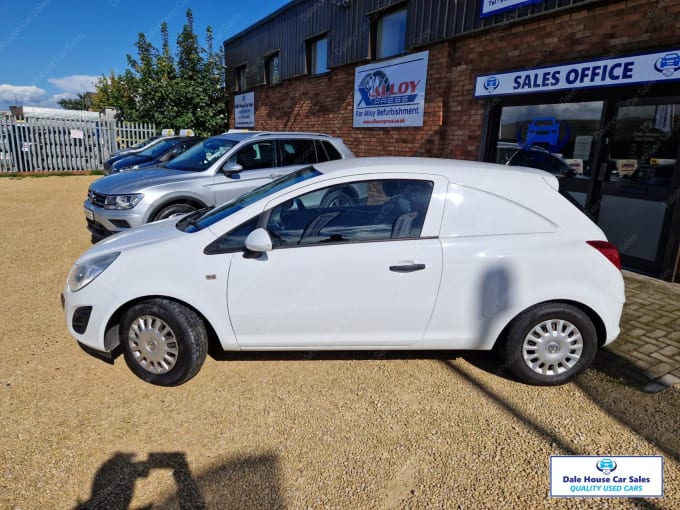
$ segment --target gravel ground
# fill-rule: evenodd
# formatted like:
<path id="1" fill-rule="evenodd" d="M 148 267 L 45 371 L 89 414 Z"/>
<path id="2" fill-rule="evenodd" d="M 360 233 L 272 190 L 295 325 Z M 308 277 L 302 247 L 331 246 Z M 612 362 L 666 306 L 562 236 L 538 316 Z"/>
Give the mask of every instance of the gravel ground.
<path id="1" fill-rule="evenodd" d="M 112 508 L 367 508 L 637 508 L 680 508 L 680 388 L 647 395 L 591 369 L 573 384 L 555 388 L 530 388 L 495 373 L 490 356 L 447 353 L 230 354 L 209 358 L 198 376 L 178 389 L 154 387 L 134 378 L 120 358 L 112 367 L 83 353 L 67 332 L 58 298 L 71 263 L 90 245 L 81 205 L 92 176 L 0 179 L 0 278 L 6 290 L 0 314 L 0 509 Z M 663 455 L 665 459 L 665 497 L 645 499 L 553 499 L 549 497 L 549 456 L 569 454 L 604 455 Z"/>

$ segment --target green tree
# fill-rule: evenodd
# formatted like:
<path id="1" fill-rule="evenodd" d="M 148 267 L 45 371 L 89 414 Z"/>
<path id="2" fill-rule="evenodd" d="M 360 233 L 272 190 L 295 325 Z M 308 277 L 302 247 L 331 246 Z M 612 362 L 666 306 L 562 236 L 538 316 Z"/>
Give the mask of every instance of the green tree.
<path id="1" fill-rule="evenodd" d="M 198 134 L 209 135 L 222 131 L 227 127 L 226 106 L 222 64 L 223 60 L 223 50 L 214 51 L 212 30 L 209 26 L 206 31 L 206 48 L 202 48 L 194 31 L 193 14 L 189 8 L 186 13 L 186 22 L 177 39 L 177 50 L 173 53 L 170 47 L 167 23 L 161 23 L 162 44 L 160 50 L 151 44 L 144 33 L 140 33 L 136 42 L 137 56 L 128 55 L 128 69 L 121 75 L 102 76 L 97 84 L 93 106 L 100 109 L 106 106 L 113 106 L 119 110 L 119 116 L 126 120 L 156 123 L 159 128 L 193 128 Z"/>
<path id="2" fill-rule="evenodd" d="M 64 109 L 75 110 L 89 110 L 93 105 L 93 101 L 94 93 L 90 92 L 78 93 L 76 98 L 66 98 L 60 99 L 56 102 Z"/>

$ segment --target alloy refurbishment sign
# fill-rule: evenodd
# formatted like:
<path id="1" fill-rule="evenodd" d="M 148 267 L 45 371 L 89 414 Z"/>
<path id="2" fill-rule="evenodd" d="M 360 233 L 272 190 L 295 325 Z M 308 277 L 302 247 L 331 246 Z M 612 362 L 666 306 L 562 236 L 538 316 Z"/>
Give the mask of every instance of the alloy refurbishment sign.
<path id="1" fill-rule="evenodd" d="M 234 96 L 234 106 L 235 128 L 250 128 L 255 127 L 255 115 L 254 96 L 254 92 L 247 93 Z"/>
<path id="2" fill-rule="evenodd" d="M 485 17 L 500 13 L 508 10 L 517 9 L 523 6 L 540 2 L 541 0 L 483 0 L 481 8 L 481 17 Z"/>
<path id="3" fill-rule="evenodd" d="M 507 95 L 546 92 L 575 89 L 622 85 L 631 85 L 643 83 L 680 80 L 680 49 L 670 51 L 607 59 L 603 59 L 563 65 L 520 70 L 496 74 L 477 76 L 475 87 L 475 97 L 480 98 Z"/>
<path id="4" fill-rule="evenodd" d="M 429 51 L 425 51 L 403 57 L 357 67 L 355 71 L 353 127 L 361 128 L 374 127 L 403 127 L 422 126 L 424 109 L 427 72 Z"/>
<path id="5" fill-rule="evenodd" d="M 550 496 L 558 497 L 663 497 L 663 456 L 624 456 L 608 457 L 586 456 L 551 456 L 550 461 Z"/>

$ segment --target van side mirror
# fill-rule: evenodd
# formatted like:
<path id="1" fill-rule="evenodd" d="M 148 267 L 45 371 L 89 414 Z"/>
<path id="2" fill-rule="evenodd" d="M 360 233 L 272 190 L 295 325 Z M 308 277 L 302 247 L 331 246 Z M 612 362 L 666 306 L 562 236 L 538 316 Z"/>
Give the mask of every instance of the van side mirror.
<path id="1" fill-rule="evenodd" d="M 221 169 L 221 171 L 225 176 L 233 179 L 237 179 L 241 176 L 237 175 L 244 170 L 242 166 L 236 163 L 226 163 Z"/>
<path id="2" fill-rule="evenodd" d="M 273 248 L 271 236 L 269 234 L 264 228 L 257 228 L 248 235 L 245 241 L 245 245 L 247 252 L 254 254 L 259 254 L 271 251 Z"/>

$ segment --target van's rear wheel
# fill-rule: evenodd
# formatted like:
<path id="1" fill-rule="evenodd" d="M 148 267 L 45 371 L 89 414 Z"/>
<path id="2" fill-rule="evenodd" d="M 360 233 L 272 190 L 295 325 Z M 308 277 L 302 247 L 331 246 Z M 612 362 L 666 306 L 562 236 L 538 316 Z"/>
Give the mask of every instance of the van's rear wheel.
<path id="1" fill-rule="evenodd" d="M 165 299 L 152 299 L 133 306 L 123 314 L 120 324 L 120 341 L 126 363 L 135 375 L 150 383 L 163 386 L 175 386 L 186 382 L 197 374 L 206 358 L 208 346 L 208 335 L 204 324 L 194 311 L 178 303 Z"/>
<path id="2" fill-rule="evenodd" d="M 504 364 L 517 378 L 526 383 L 536 385 L 558 385 L 568 382 L 580 374 L 593 362 L 597 349 L 597 333 L 591 319 L 581 310 L 571 305 L 563 303 L 545 303 L 534 307 L 524 312 L 514 320 L 510 327 L 505 341 L 500 350 Z"/>

